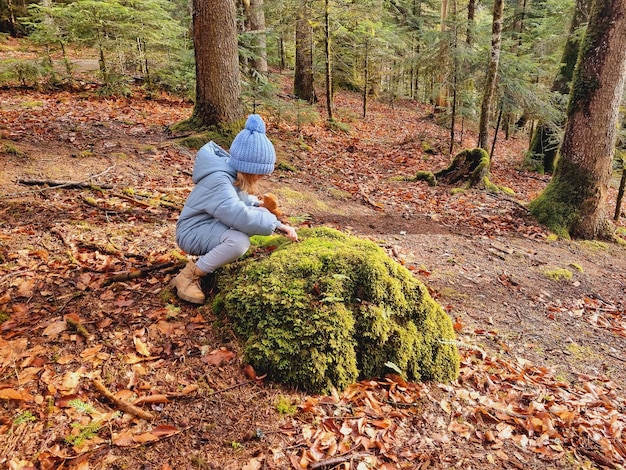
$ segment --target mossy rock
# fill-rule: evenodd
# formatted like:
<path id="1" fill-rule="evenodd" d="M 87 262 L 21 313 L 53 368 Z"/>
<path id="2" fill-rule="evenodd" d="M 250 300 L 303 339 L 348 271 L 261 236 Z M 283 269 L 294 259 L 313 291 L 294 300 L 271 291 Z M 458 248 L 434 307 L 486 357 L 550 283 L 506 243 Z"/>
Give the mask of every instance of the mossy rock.
<path id="1" fill-rule="evenodd" d="M 230 320 L 236 333 L 244 343 L 245 360 L 251 364 L 259 375 L 267 374 L 269 379 L 313 393 L 327 392 L 334 387 L 340 390 L 360 379 L 381 377 L 399 367 L 407 380 L 447 382 L 456 379 L 459 369 L 459 358 L 451 319 L 429 294 L 425 286 L 405 268 L 393 260 L 375 243 L 328 228 L 300 229 L 298 243 L 292 243 L 281 237 L 254 237 L 256 246 L 247 258 L 223 268 L 218 278 L 219 293 L 214 302 L 214 311 Z"/>

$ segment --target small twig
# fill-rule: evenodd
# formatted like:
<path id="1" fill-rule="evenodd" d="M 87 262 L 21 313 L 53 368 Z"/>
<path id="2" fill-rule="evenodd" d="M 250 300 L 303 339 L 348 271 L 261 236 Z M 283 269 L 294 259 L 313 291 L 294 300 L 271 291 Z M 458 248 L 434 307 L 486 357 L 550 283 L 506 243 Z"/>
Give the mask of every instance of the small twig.
<path id="1" fill-rule="evenodd" d="M 332 466 L 355 459 L 359 459 L 371 456 L 372 454 L 362 452 L 364 453 L 347 454 L 340 456 L 316 462 L 311 464 L 310 469 L 313 470 Z"/>
<path id="2" fill-rule="evenodd" d="M 113 402 L 115 406 L 123 411 L 138 417 L 139 418 L 148 420 L 152 420 L 156 417 L 153 414 L 143 410 L 140 408 L 130 403 L 124 401 L 116 397 L 99 381 L 94 379 L 92 383 L 93 383 L 96 388 L 104 397 Z"/>
<path id="3" fill-rule="evenodd" d="M 621 357 L 619 357 L 610 353 L 608 353 L 608 357 L 609 356 L 617 360 L 619 360 L 623 362 L 626 362 L 626 359 Z"/>
<path id="4" fill-rule="evenodd" d="M 256 382 L 255 380 L 249 380 L 244 382 L 233 385 L 219 390 L 217 390 L 206 395 L 207 396 L 212 396 L 218 394 L 223 393 L 230 390 Z"/>

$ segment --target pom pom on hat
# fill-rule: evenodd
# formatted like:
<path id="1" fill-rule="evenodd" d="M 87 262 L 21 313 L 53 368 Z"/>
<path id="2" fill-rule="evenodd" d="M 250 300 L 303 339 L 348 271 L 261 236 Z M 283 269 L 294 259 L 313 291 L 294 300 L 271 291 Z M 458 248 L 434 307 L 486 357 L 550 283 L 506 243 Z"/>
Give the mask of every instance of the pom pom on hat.
<path id="1" fill-rule="evenodd" d="M 276 158 L 275 150 L 273 145 L 267 137 L 265 123 L 259 115 L 255 114 L 251 114 L 247 119 L 245 127 L 234 139 L 230 147 L 230 153 L 231 157 L 229 161 L 230 166 L 239 172 L 253 174 L 272 174 Z"/>

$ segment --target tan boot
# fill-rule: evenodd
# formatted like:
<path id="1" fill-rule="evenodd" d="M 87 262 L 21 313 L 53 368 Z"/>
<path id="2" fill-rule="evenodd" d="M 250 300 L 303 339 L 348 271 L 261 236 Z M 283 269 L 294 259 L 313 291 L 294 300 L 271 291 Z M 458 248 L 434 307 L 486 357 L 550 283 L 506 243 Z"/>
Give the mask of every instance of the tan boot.
<path id="1" fill-rule="evenodd" d="M 205 296 L 200 287 L 200 278 L 207 274 L 196 267 L 195 263 L 189 261 L 186 265 L 171 282 L 171 286 L 176 288 L 178 297 L 186 301 L 197 304 L 204 304 L 205 300 Z"/>

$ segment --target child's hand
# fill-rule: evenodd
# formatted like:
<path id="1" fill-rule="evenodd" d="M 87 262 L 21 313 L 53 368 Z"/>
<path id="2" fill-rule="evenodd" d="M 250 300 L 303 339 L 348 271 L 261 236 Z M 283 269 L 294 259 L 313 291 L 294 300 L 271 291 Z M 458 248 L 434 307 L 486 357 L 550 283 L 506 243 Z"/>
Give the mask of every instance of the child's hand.
<path id="1" fill-rule="evenodd" d="M 292 241 L 295 242 L 299 241 L 298 240 L 298 236 L 295 229 L 293 227 L 283 224 L 282 224 L 276 229 L 280 232 L 286 237 Z"/>

